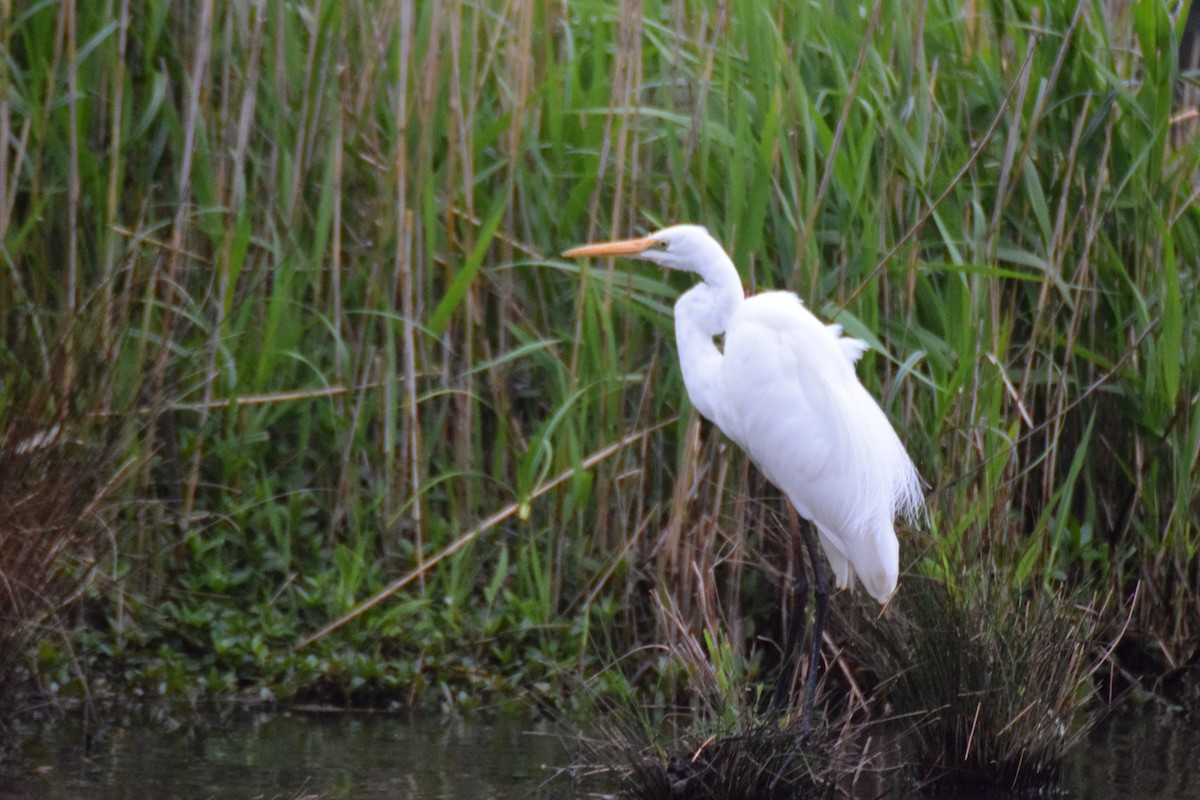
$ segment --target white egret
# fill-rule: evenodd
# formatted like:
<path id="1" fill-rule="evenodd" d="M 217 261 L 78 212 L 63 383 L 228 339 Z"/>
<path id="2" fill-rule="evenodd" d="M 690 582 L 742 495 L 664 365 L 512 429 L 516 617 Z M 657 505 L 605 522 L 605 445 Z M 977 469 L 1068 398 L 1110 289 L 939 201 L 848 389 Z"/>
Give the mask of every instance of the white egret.
<path id="1" fill-rule="evenodd" d="M 853 585 L 856 576 L 875 600 L 885 604 L 896 588 L 899 570 L 899 546 L 893 523 L 899 513 L 914 521 L 923 506 L 920 478 L 904 447 L 882 410 L 858 380 L 853 367 L 868 345 L 844 335 L 839 325 L 821 323 L 792 292 L 770 291 L 746 298 L 737 269 L 719 243 L 700 225 L 674 225 L 645 237 L 580 246 L 563 253 L 567 257 L 629 256 L 698 275 L 702 281 L 683 294 L 675 304 L 676 339 L 685 387 L 694 406 L 748 454 L 765 476 L 785 493 L 801 517 L 813 523 L 839 589 Z M 813 569 L 816 601 L 803 727 L 807 728 L 830 589 L 810 525 L 802 524 L 803 537 Z M 792 681 L 793 655 L 802 634 L 809 589 L 797 538 L 794 607 L 774 702 L 781 703 Z M 713 340 L 724 333 L 723 352 Z"/>

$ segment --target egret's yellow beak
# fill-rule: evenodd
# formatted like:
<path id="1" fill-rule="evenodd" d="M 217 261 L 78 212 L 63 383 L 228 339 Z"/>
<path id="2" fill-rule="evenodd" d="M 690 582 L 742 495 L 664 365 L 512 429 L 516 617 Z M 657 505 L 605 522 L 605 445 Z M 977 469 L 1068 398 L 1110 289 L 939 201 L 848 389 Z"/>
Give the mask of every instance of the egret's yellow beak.
<path id="1" fill-rule="evenodd" d="M 563 257 L 588 257 L 603 256 L 638 255 L 658 245 L 659 241 L 652 236 L 608 242 L 583 245 L 568 250 L 563 253 Z"/>

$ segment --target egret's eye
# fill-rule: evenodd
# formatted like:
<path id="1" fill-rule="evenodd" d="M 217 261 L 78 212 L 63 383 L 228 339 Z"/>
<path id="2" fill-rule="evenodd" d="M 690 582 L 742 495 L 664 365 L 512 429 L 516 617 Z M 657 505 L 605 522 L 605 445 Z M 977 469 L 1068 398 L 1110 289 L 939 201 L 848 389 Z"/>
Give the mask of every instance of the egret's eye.
<path id="1" fill-rule="evenodd" d="M 656 240 L 654 247 L 659 250 L 665 251 L 669 249 L 669 243 L 667 240 L 663 240 L 659 239 L 661 240 Z"/>

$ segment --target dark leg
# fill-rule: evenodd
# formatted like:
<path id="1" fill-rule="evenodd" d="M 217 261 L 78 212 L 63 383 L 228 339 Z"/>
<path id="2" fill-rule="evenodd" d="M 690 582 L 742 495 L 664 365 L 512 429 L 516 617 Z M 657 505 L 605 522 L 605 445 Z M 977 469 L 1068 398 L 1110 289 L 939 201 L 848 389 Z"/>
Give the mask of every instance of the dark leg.
<path id="1" fill-rule="evenodd" d="M 792 607 L 775 689 L 771 703 L 772 709 L 779 710 L 785 707 L 790 697 L 795 678 L 795 656 L 802 643 L 806 621 L 809 587 L 806 569 L 804 563 L 804 541 L 797 536 L 792 538 L 795 576 L 793 586 Z M 807 525 L 807 521 L 800 521 L 801 526 Z"/>
<path id="2" fill-rule="evenodd" d="M 800 732 L 802 736 L 810 731 L 812 705 L 814 701 L 817 674 L 820 663 L 820 655 L 828 611 L 831 592 L 830 579 L 818 547 L 817 539 L 812 523 L 806 520 L 802 524 L 803 534 L 813 572 L 814 580 L 815 612 L 809 660 L 805 701 L 801 721 Z"/>
<path id="3" fill-rule="evenodd" d="M 810 649 L 804 705 L 796 742 L 801 744 L 811 731 L 811 719 L 821 647 L 831 591 L 829 576 L 824 566 L 813 525 L 809 520 L 801 519 L 800 524 L 803 539 L 797 537 L 793 540 L 797 567 L 797 594 L 794 600 L 794 614 L 790 624 L 785 662 L 773 700 L 773 707 L 779 708 L 794 679 L 792 659 L 802 637 L 809 585 L 802 563 L 801 543 L 807 551 L 813 571 L 815 606 L 812 644 Z M 770 785 L 772 790 L 787 773 L 795 752 L 787 756 Z"/>

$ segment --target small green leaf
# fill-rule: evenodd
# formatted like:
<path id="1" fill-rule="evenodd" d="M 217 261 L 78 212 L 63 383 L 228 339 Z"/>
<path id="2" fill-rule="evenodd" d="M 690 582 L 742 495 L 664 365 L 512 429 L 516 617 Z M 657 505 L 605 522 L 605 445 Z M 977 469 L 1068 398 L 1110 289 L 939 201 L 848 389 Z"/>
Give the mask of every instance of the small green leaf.
<path id="1" fill-rule="evenodd" d="M 463 301 L 471 283 L 481 267 L 485 255 L 498 228 L 507 205 L 507 198 L 502 192 L 495 202 L 479 232 L 475 247 L 454 277 L 445 294 L 439 302 L 430 318 L 428 327 L 435 337 L 439 337 L 445 330 L 453 313 Z"/>

